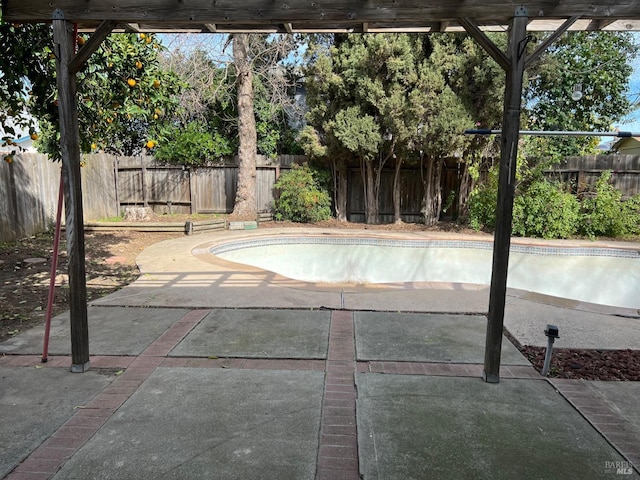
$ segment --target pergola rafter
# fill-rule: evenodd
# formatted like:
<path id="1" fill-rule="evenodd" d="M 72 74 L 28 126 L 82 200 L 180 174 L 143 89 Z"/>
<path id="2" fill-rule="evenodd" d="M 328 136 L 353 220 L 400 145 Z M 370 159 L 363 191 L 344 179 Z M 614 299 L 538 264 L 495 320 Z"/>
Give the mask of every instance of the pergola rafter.
<path id="1" fill-rule="evenodd" d="M 80 163 L 75 76 L 90 55 L 110 32 L 207 33 L 256 33 L 389 32 L 434 33 L 467 31 L 506 71 L 498 198 L 487 333 L 485 349 L 484 380 L 491 383 L 498 383 L 504 317 L 516 164 L 519 134 L 523 75 L 526 68 L 566 30 L 583 30 L 640 31 L 640 2 L 634 0 L 527 0 L 520 2 L 492 0 L 335 0 L 106 0 L 1 0 L 3 21 L 17 23 L 53 22 L 57 56 L 61 141 L 65 193 L 72 343 L 72 371 L 85 372 L 89 367 L 89 360 Z M 554 32 L 526 58 L 524 47 L 528 31 Z M 485 35 L 485 31 L 509 31 L 508 52 L 503 52 Z M 73 52 L 74 38 L 72 24 L 77 24 L 80 31 L 94 33 L 78 55 Z"/>

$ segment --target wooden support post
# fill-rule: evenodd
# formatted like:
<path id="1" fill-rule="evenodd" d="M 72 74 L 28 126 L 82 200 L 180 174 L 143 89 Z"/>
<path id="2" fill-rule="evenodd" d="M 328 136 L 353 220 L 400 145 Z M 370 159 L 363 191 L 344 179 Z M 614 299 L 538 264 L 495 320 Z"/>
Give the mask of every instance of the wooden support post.
<path id="1" fill-rule="evenodd" d="M 526 56 L 527 30 L 527 10 L 523 7 L 518 7 L 511 26 L 507 56 L 509 63 L 506 78 L 501 146 L 498 197 L 496 215 L 496 227 L 494 237 L 493 259 L 483 377 L 486 382 L 499 383 L 499 375 L 507 281 L 508 266 L 512 220 L 520 121 L 523 76 Z"/>
<path id="2" fill-rule="evenodd" d="M 70 73 L 69 66 L 75 56 L 75 38 L 72 24 L 66 21 L 61 10 L 55 10 L 53 17 L 53 27 L 57 61 L 57 81 L 62 164 L 64 186 L 66 233 L 68 260 L 70 318 L 72 360 L 71 372 L 86 372 L 89 368 L 89 346 L 86 292 L 85 253 L 81 181 L 79 135 L 75 74 Z"/>

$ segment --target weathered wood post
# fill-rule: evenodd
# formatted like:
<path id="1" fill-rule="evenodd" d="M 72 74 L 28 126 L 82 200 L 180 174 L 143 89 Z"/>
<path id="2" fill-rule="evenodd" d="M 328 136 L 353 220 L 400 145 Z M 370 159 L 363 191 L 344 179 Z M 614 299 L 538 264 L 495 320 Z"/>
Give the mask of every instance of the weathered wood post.
<path id="1" fill-rule="evenodd" d="M 68 262 L 70 319 L 72 360 L 71 372 L 86 372 L 89 368 L 89 350 L 88 321 L 86 297 L 85 248 L 84 239 L 83 210 L 81 182 L 79 134 L 76 91 L 76 75 L 70 71 L 70 65 L 75 56 L 75 38 L 73 25 L 65 20 L 63 12 L 57 8 L 53 15 L 53 28 L 57 62 L 58 103 L 61 141 L 62 170 L 64 181 L 65 215 Z"/>
<path id="2" fill-rule="evenodd" d="M 518 7 L 511 25 L 507 55 L 509 66 L 507 70 L 505 86 L 498 196 L 496 214 L 496 227 L 494 237 L 493 259 L 483 377 L 486 382 L 499 383 L 499 375 L 508 271 L 509 255 L 516 173 L 516 163 L 518 148 L 523 77 L 525 71 L 528 14 L 526 8 Z"/>

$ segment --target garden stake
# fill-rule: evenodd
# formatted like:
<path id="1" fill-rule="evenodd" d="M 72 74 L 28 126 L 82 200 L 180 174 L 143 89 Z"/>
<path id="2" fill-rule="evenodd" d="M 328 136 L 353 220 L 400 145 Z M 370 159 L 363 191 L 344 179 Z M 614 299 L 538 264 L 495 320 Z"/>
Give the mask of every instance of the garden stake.
<path id="1" fill-rule="evenodd" d="M 57 264 L 61 227 L 61 219 L 63 196 L 63 176 L 61 171 L 59 190 L 56 219 L 55 231 L 53 249 L 53 254 L 51 264 L 51 271 L 45 321 L 45 328 L 43 350 L 41 363 L 46 363 L 48 359 L 48 349 L 50 333 L 50 328 L 55 290 L 55 277 L 57 269 Z"/>

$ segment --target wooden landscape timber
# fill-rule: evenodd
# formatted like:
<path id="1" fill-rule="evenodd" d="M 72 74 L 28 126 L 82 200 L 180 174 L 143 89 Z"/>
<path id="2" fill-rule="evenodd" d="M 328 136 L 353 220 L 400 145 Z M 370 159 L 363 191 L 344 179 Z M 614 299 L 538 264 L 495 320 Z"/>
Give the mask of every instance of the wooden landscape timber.
<path id="1" fill-rule="evenodd" d="M 181 232 L 189 235 L 199 233 L 203 233 L 220 230 L 225 230 L 228 226 L 225 218 L 196 221 L 189 220 L 185 222 L 88 222 L 84 224 L 84 228 L 85 232 L 131 231 L 142 232 Z"/>
<path id="2" fill-rule="evenodd" d="M 86 31 L 99 31 L 101 36 L 113 31 L 114 22 L 127 31 L 207 32 L 228 30 L 246 33 L 281 31 L 285 33 L 313 30 L 331 32 L 352 31 L 369 32 L 373 29 L 390 29 L 397 31 L 443 32 L 464 30 L 497 60 L 506 74 L 496 228 L 483 377 L 489 383 L 499 382 L 499 374 L 513 203 L 514 173 L 518 149 L 523 74 L 526 67 L 563 32 L 570 28 L 589 30 L 607 29 L 628 31 L 637 30 L 640 25 L 640 3 L 635 0 L 525 0 L 517 2 L 470 0 L 347 0 L 332 1 L 312 0 L 290 0 L 279 2 L 263 0 L 245 0 L 241 2 L 230 0 L 141 0 L 122 2 L 94 0 L 2 0 L 2 21 L 14 23 L 36 23 L 53 21 L 58 75 L 59 108 L 61 121 L 61 148 L 69 229 L 67 236 L 69 262 L 72 371 L 86 371 L 89 367 L 89 345 L 87 327 L 87 308 L 80 170 L 79 138 L 75 92 L 75 74 L 83 65 L 72 49 L 74 42 L 73 23 Z M 539 20 L 552 23 L 559 21 L 549 36 L 527 60 L 523 46 L 528 40 L 527 30 Z M 506 55 L 482 32 L 497 26 L 509 31 L 509 42 Z M 93 49 L 100 42 L 91 42 Z"/>

